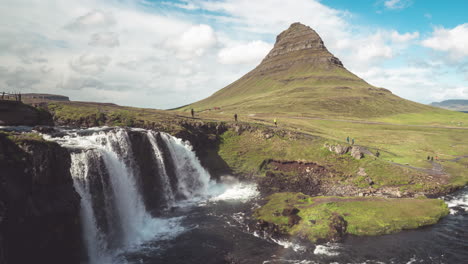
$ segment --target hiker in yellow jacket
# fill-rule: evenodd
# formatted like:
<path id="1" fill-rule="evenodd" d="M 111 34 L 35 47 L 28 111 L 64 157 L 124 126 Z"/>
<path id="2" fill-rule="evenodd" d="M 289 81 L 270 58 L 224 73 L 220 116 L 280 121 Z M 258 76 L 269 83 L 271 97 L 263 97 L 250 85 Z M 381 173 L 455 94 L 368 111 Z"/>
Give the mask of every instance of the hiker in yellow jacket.
<path id="1" fill-rule="evenodd" d="M 276 128 L 277 126 L 277 119 L 275 117 L 274 122 Z"/>

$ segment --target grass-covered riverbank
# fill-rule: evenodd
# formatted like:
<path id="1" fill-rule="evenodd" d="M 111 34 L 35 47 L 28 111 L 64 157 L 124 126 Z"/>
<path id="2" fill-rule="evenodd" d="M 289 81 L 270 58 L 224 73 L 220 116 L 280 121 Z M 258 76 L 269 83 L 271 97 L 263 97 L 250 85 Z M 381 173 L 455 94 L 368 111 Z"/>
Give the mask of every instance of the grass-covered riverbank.
<path id="1" fill-rule="evenodd" d="M 434 199 L 390 199 L 370 197 L 366 198 L 356 197 L 312 197 L 299 193 L 276 193 L 267 198 L 268 203 L 256 211 L 255 218 L 276 225 L 280 233 L 309 240 L 313 242 L 321 241 L 338 240 L 347 234 L 354 235 L 378 235 L 394 233 L 406 229 L 412 229 L 427 225 L 435 224 L 441 218 L 449 213 L 447 206 L 442 200 Z"/>

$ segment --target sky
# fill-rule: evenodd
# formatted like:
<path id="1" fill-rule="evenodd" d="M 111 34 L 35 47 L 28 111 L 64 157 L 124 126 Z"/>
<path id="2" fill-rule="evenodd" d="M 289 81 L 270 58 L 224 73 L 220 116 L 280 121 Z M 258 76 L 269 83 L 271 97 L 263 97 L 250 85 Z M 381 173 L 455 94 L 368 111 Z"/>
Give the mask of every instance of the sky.
<path id="1" fill-rule="evenodd" d="M 312 27 L 322 38 L 328 50 L 341 60 L 346 68 L 375 86 L 388 89 L 398 96 L 422 103 L 452 99 L 468 99 L 468 0 L 438 0 L 254 0 L 84 0 L 76 1 L 54 0 L 1 0 L 0 5 L 0 91 L 48 93 L 65 95 L 76 101 L 112 102 L 122 105 L 163 109 L 178 107 L 207 97 L 239 78 L 258 65 L 273 46 L 276 36 L 296 21 Z"/>

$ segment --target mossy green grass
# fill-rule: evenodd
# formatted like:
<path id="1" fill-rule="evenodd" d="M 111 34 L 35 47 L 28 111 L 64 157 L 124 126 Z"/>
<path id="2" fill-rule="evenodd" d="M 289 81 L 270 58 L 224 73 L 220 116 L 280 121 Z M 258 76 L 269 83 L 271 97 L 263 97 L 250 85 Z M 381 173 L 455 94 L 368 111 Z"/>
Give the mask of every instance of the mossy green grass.
<path id="1" fill-rule="evenodd" d="M 346 234 L 362 236 L 390 234 L 406 229 L 411 229 L 434 224 L 449 213 L 448 207 L 442 200 L 422 198 L 418 199 L 393 199 L 369 197 L 312 197 L 299 193 L 277 193 L 268 197 L 268 202 L 256 211 L 254 215 L 257 219 L 278 225 L 281 231 L 289 235 L 308 239 L 313 242 L 328 240 L 334 231 L 331 226 L 332 216 L 342 217 L 346 223 Z M 291 226 L 288 222 L 288 216 L 282 215 L 283 209 L 299 208 L 298 216 L 302 217 L 298 224 Z"/>

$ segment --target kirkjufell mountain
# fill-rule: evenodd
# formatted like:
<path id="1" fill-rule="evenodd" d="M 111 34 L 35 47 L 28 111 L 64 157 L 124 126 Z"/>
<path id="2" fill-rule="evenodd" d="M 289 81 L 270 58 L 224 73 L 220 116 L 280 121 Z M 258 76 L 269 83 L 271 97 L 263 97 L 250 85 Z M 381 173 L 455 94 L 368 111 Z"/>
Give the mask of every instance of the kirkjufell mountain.
<path id="1" fill-rule="evenodd" d="M 376 117 L 404 113 L 411 113 L 435 109 L 431 107 L 400 98 L 386 89 L 373 86 L 346 69 L 339 59 L 329 52 L 320 36 L 311 28 L 300 23 L 293 23 L 289 28 L 277 36 L 275 45 L 258 66 L 236 81 L 207 98 L 182 108 L 186 110 L 192 108 L 201 111 L 218 107 L 226 111 L 257 113 L 290 113 L 315 116 Z"/>

